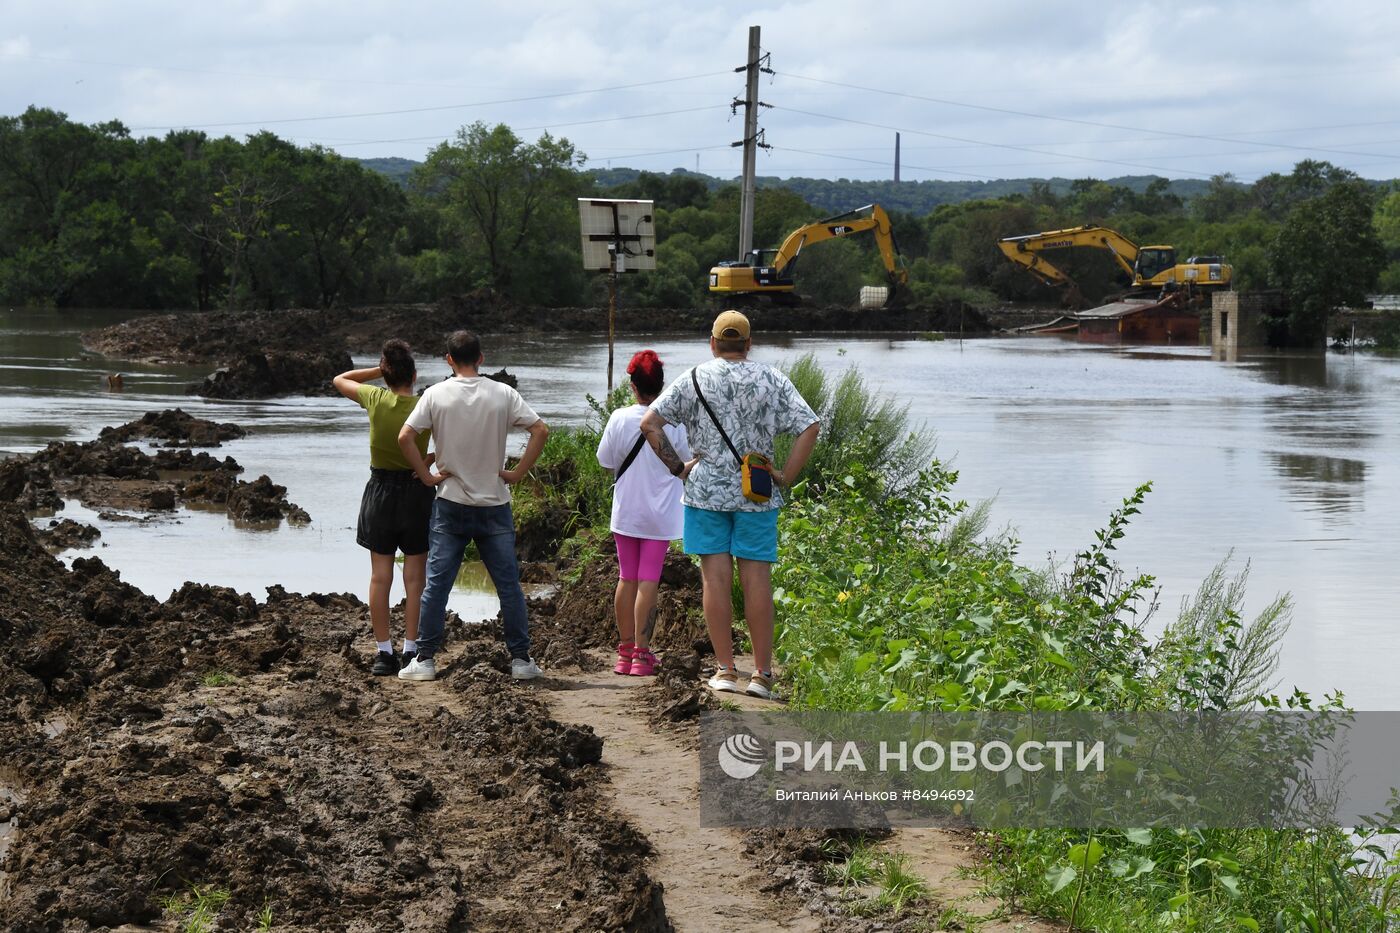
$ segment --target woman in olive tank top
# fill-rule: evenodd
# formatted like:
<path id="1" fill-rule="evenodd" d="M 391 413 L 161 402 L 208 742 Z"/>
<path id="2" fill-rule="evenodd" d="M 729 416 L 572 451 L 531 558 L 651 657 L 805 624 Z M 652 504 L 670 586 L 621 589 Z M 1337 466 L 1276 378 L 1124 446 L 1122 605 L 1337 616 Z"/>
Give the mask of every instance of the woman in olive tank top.
<path id="1" fill-rule="evenodd" d="M 419 482 L 398 446 L 397 435 L 418 401 L 413 389 L 417 374 L 410 348 L 403 340 L 391 339 L 384 344 L 379 367 L 344 372 L 334 378 L 335 389 L 367 410 L 370 428 L 370 477 L 364 489 L 357 526 L 357 543 L 371 552 L 369 603 L 377 652 L 370 671 L 376 676 L 396 675 L 402 666 L 415 656 L 420 603 L 425 580 L 430 518 L 436 490 Z M 405 592 L 405 639 L 402 654 L 392 651 L 389 599 L 393 583 L 395 556 L 401 550 L 404 555 L 402 575 Z M 433 457 L 427 453 L 428 431 L 418 434 L 420 451 L 431 465 Z M 388 388 L 368 384 L 381 377 Z"/>

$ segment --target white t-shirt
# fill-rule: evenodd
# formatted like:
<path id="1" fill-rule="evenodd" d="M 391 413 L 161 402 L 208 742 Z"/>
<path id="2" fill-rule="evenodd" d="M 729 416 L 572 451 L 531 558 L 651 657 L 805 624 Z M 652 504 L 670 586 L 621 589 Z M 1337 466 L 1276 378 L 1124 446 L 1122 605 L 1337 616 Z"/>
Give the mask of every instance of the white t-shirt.
<path id="1" fill-rule="evenodd" d="M 512 387 L 485 377 L 463 377 L 457 376 L 427 388 L 406 421 L 407 425 L 419 431 L 431 429 L 436 455 L 435 469 L 453 474 L 437 486 L 438 495 L 456 503 L 472 506 L 494 506 L 510 503 L 510 489 L 498 474 L 504 468 L 507 437 L 512 428 L 527 428 L 541 419 Z"/>
<path id="2" fill-rule="evenodd" d="M 676 540 L 683 536 L 684 514 L 681 499 L 684 485 L 669 472 L 646 442 L 614 487 L 611 522 L 612 532 L 639 538 L 659 540 Z M 641 435 L 640 423 L 648 407 L 638 404 L 613 411 L 603 432 L 597 451 L 597 459 L 604 468 L 613 471 L 620 467 Z M 685 429 L 677 424 L 664 427 L 665 435 L 684 461 L 691 457 Z"/>

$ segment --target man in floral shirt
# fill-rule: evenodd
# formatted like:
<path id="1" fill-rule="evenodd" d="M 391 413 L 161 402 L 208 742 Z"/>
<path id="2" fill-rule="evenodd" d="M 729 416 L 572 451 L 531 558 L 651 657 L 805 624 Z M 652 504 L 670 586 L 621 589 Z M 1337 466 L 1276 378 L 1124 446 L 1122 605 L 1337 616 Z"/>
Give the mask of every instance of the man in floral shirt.
<path id="1" fill-rule="evenodd" d="M 736 559 L 756 668 L 744 692 L 763 698 L 772 697 L 773 602 L 770 573 L 778 553 L 777 515 L 782 500 L 780 488 L 794 482 L 813 450 L 820 428 L 817 416 L 782 371 L 746 358 L 752 345 L 749 320 L 742 314 L 732 310 L 721 313 L 714 322 L 710 344 L 714 358 L 681 375 L 651 406 L 641 423 L 642 432 L 667 468 L 684 481 L 684 545 L 686 553 L 700 555 L 706 624 L 719 666 L 708 686 L 719 692 L 740 692 L 733 656 L 731 591 Z M 754 502 L 744 496 L 740 465 L 729 445 L 743 455 L 754 451 L 772 460 L 777 435 L 797 435 L 783 469 L 772 467 L 774 489 L 768 502 Z M 665 424 L 684 425 L 697 458 L 683 462 L 662 432 Z M 713 416 L 697 396 L 696 383 Z"/>

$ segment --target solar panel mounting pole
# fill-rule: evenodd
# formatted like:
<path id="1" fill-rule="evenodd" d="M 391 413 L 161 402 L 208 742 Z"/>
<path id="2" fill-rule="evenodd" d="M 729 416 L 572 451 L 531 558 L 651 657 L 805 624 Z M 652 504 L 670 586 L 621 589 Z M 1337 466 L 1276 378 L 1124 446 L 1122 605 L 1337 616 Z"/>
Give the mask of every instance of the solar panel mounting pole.
<path id="1" fill-rule="evenodd" d="M 615 324 L 618 280 L 618 273 L 623 267 L 625 249 L 620 238 L 622 232 L 617 203 L 612 203 L 614 241 L 612 245 L 608 274 L 609 282 L 608 349 L 607 376 L 607 388 L 604 401 L 613 388 L 614 360 Z"/>

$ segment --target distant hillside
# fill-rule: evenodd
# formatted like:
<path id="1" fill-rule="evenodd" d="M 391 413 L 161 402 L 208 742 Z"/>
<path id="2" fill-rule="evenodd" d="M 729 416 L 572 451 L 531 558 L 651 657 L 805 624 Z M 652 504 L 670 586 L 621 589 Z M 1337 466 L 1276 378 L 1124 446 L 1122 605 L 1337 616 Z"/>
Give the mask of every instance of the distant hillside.
<path id="1" fill-rule="evenodd" d="M 1035 185 L 1045 185 L 1056 195 L 1069 195 L 1074 179 L 1057 177 L 1049 179 L 1026 178 L 983 181 L 863 181 L 859 180 L 761 176 L 757 180 L 758 187 L 787 188 L 820 210 L 837 212 L 876 202 L 887 208 L 924 215 L 941 205 L 1030 193 Z M 402 158 L 359 159 L 365 167 L 383 173 L 403 186 L 420 162 Z M 642 171 L 629 168 L 612 168 L 587 171 L 600 191 L 637 180 Z M 1168 192 L 1190 200 L 1208 190 L 1209 181 L 1194 179 L 1169 179 Z M 1107 183 L 1142 193 L 1159 175 L 1138 175 L 1106 179 Z M 701 178 L 711 190 L 740 183 L 738 178 L 726 179 L 678 168 L 668 174 Z"/>
<path id="2" fill-rule="evenodd" d="M 1058 177 L 1047 179 L 1026 178 L 983 181 L 881 181 L 835 180 L 815 178 L 778 178 L 760 177 L 757 181 L 758 187 L 783 187 L 792 191 L 817 208 L 838 212 L 871 203 L 878 203 L 887 209 L 925 215 L 941 205 L 997 198 L 1018 194 L 1029 195 L 1035 185 L 1046 185 L 1054 195 L 1069 195 L 1074 180 Z M 1186 200 L 1208 191 L 1209 181 L 1190 179 L 1167 179 L 1169 192 Z M 1104 180 L 1109 184 L 1128 188 L 1142 194 L 1158 176 L 1124 176 Z"/>
<path id="3" fill-rule="evenodd" d="M 383 158 L 353 159 L 361 164 L 366 168 L 379 172 L 394 181 L 402 187 L 406 187 L 411 173 L 423 162 L 397 157 L 385 157 Z"/>
<path id="4" fill-rule="evenodd" d="M 759 187 L 781 187 L 792 191 L 817 208 L 837 212 L 871 203 L 878 203 L 887 208 L 924 215 L 941 205 L 1030 193 L 1035 185 L 1044 184 L 1056 195 L 1068 195 L 1075 180 L 1061 177 L 1046 179 L 1029 178 L 982 181 L 953 181 L 931 180 L 893 182 L 811 178 L 784 178 L 761 176 L 756 180 Z M 636 180 L 641 172 L 630 167 L 590 171 L 599 187 L 604 189 Z M 1209 181 L 1194 179 L 1168 179 L 1168 191 L 1186 200 L 1208 191 Z M 1141 193 L 1160 176 L 1117 176 L 1104 181 Z M 723 179 L 678 168 L 669 174 L 704 178 L 712 190 L 727 185 L 738 185 L 739 178 Z"/>

